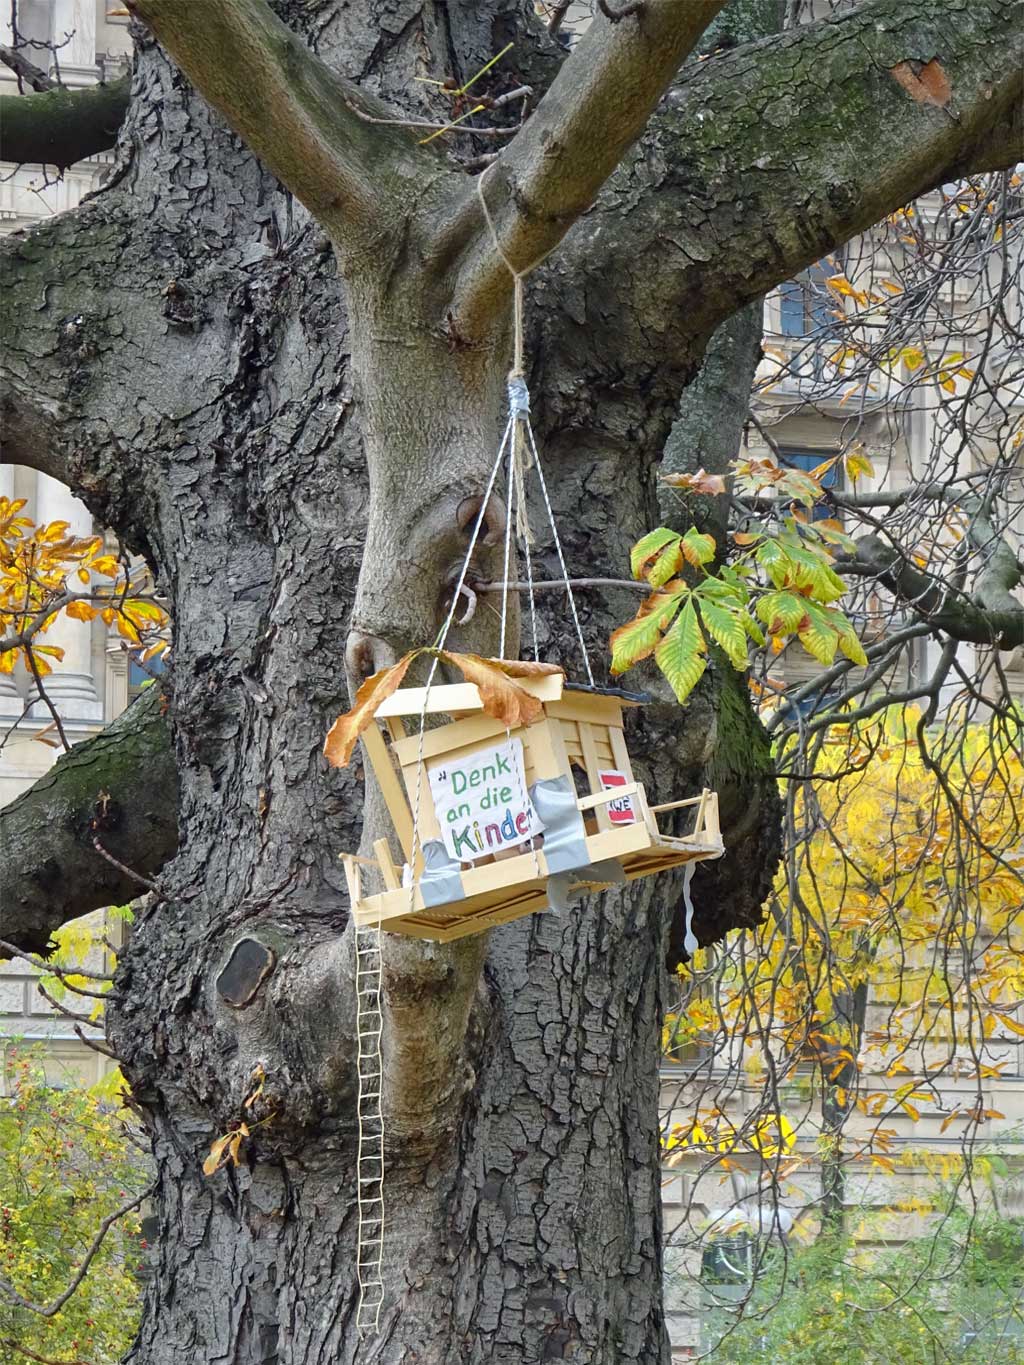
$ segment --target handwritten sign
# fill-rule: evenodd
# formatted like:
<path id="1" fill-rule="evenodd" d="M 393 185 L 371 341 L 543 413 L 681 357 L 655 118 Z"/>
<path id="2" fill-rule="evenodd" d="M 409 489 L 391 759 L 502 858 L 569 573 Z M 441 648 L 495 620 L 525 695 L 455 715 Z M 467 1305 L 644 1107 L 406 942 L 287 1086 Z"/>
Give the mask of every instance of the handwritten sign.
<path id="1" fill-rule="evenodd" d="M 525 843 L 545 829 L 530 801 L 526 788 L 522 741 L 513 737 L 502 744 L 453 759 L 445 758 L 427 771 L 437 819 L 447 851 L 458 862 L 475 861 Z"/>
<path id="2" fill-rule="evenodd" d="M 631 824 L 636 822 L 637 815 L 632 796 L 625 796 L 611 801 L 605 806 L 612 824 Z M 619 770 L 599 770 L 598 775 L 603 791 L 631 784 L 631 779 Z"/>

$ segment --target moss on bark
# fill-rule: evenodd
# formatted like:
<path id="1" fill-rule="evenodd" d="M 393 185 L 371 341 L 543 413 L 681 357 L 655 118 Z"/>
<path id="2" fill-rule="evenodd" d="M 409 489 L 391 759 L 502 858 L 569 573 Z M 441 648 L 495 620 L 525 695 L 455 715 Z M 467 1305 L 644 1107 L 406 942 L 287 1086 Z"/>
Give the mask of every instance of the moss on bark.
<path id="1" fill-rule="evenodd" d="M 0 96 L 0 160 L 16 163 L 46 164 L 63 170 L 76 162 L 113 146 L 128 105 L 130 78 L 126 76 L 114 82 L 78 89 L 59 88 L 26 96 Z"/>

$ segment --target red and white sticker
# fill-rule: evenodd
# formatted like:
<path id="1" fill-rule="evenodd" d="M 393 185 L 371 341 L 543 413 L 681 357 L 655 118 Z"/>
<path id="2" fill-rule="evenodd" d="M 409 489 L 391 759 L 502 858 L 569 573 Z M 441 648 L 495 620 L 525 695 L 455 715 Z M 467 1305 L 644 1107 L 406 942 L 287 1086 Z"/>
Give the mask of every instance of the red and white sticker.
<path id="1" fill-rule="evenodd" d="M 632 796 L 627 795 L 611 801 L 605 806 L 612 824 L 628 824 L 635 823 L 638 817 Z M 632 780 L 625 774 L 617 770 L 599 770 L 598 775 L 603 790 L 611 790 L 617 787 L 632 785 Z"/>

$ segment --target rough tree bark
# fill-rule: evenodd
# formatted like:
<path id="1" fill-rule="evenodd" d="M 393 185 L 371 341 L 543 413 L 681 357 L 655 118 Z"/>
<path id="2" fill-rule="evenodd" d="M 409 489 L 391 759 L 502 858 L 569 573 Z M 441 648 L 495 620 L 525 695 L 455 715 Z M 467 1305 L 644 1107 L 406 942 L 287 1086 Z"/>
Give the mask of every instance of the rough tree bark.
<path id="1" fill-rule="evenodd" d="M 531 283 L 529 353 L 535 416 L 571 561 L 614 576 L 658 513 L 654 473 L 709 334 L 728 314 L 920 190 L 1003 145 L 1020 84 L 1019 38 L 1006 4 L 883 0 L 806 31 L 739 47 L 688 68 L 657 103 L 718 5 L 648 0 L 638 18 L 597 22 L 583 50 L 566 60 L 518 0 L 440 6 L 421 0 L 277 0 L 283 30 L 259 0 L 135 1 L 132 6 L 267 164 L 249 153 L 140 26 L 133 92 L 112 184 L 77 212 L 8 242 L 5 457 L 57 473 L 153 564 L 173 607 L 175 665 L 169 717 L 179 782 L 179 851 L 160 874 L 165 897 L 142 917 L 119 969 L 110 1031 L 152 1133 L 160 1230 L 135 1365 L 237 1362 L 663 1362 L 667 1354 L 660 1295 L 657 1073 L 663 961 L 678 898 L 676 878 L 648 879 L 560 918 L 543 914 L 455 947 L 387 941 L 388 1295 L 378 1337 L 355 1341 L 352 942 L 336 855 L 363 832 L 363 772 L 332 773 L 320 758 L 324 732 L 360 675 L 434 635 L 500 430 L 511 283 L 482 216 L 477 185 L 414 134 L 372 122 L 384 107 L 437 118 L 414 76 L 467 78 L 511 39 L 510 76 L 550 93 L 480 186 L 503 251 L 518 269 L 553 251 Z M 728 859 L 694 886 L 702 941 L 754 920 L 779 847 L 766 746 L 744 697 L 714 670 L 686 712 L 661 699 L 639 715 L 630 742 L 649 788 L 681 795 L 709 779 L 726 800 Z M 217 979 L 240 938 L 272 949 L 275 967 L 242 1009 L 225 1002 Z M 200 1166 L 212 1140 L 241 1118 L 257 1065 L 267 1074 L 242 1164 L 206 1180 Z M 612 595 L 586 599 L 583 625 L 596 654 L 630 605 Z M 923 100 L 890 70 L 940 60 L 950 99 Z M 495 651 L 494 605 L 485 599 L 458 643 Z M 553 608 L 541 623 L 547 655 L 564 655 L 565 628 Z M 501 577 L 493 543 L 475 566 L 481 582 Z M 557 572 L 548 542 L 540 545 L 543 571 Z"/>

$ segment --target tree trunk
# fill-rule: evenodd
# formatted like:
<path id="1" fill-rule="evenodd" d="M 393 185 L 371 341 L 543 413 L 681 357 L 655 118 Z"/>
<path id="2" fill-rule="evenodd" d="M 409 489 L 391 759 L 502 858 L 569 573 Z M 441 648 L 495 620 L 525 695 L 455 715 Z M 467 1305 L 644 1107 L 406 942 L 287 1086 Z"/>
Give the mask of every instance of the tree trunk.
<path id="1" fill-rule="evenodd" d="M 453 947 L 390 944 L 388 959 L 390 1093 L 387 1148 L 386 1302 L 379 1337 L 358 1346 L 355 1331 L 355 1076 L 351 1042 L 351 929 L 347 934 L 336 854 L 359 843 L 358 777 L 329 772 L 319 757 L 328 720 L 345 705 L 342 658 L 364 673 L 435 633 L 452 571 L 466 549 L 458 508 L 483 488 L 499 436 L 507 347 L 454 352 L 420 323 L 433 304 L 406 292 L 383 307 L 348 291 L 367 462 L 377 477 L 364 515 L 362 483 L 328 439 L 307 451 L 255 417 L 230 451 L 179 456 L 189 489 L 148 523 L 175 620 L 174 723 L 181 788 L 181 852 L 160 877 L 169 897 L 140 920 L 124 963 L 111 1033 L 152 1125 L 161 1184 L 158 1262 L 134 1359 L 149 1365 L 222 1358 L 291 1362 L 365 1360 L 658 1362 L 666 1350 L 661 1314 L 657 1080 L 662 968 L 679 878 L 659 877 L 583 904 L 562 918 L 546 913 Z M 220 997 L 221 971 L 242 938 L 266 945 L 277 964 L 242 1009 Z M 708 753 L 691 739 L 647 760 L 653 790 L 689 791 Z M 552 470 L 559 509 L 607 497 L 624 472 L 620 461 L 602 477 Z M 245 1118 L 255 1130 L 240 1166 L 205 1179 L 200 1168 L 213 1139 Z M 497 653 L 496 618 L 488 598 L 454 643 Z M 644 502 L 616 528 L 616 557 L 641 533 L 649 510 Z M 481 580 L 500 579 L 500 525 L 476 565 Z M 368 526 L 350 635 L 345 600 L 350 597 L 362 516 Z M 612 616 L 592 608 L 587 630 L 597 651 Z M 243 1106 L 258 1066 L 267 1075 L 253 1111 Z M 561 658 L 556 615 L 546 621 L 551 654 Z M 435 1030 L 450 1027 L 453 1046 L 438 1057 Z M 690 779 L 679 788 L 680 753 L 688 748 Z M 549 538 L 541 543 L 545 574 L 555 574 Z M 238 468 L 246 471 L 247 499 L 238 504 Z"/>

